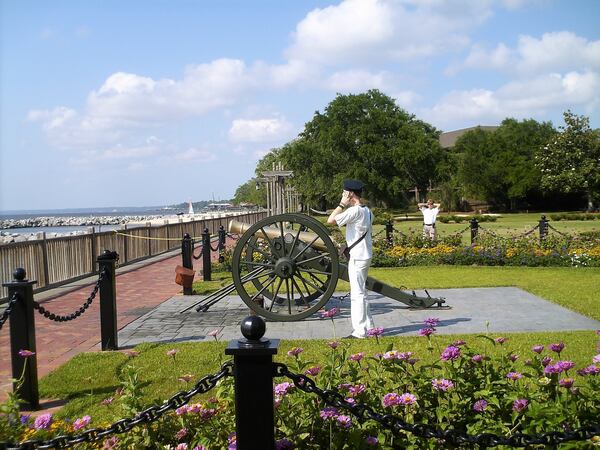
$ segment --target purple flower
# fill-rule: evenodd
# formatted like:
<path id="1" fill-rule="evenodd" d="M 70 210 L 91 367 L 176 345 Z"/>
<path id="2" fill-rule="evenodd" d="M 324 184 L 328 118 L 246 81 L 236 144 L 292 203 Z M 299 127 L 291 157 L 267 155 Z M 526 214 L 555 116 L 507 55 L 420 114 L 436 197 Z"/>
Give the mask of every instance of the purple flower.
<path id="1" fill-rule="evenodd" d="M 594 356 L 592 362 L 595 363 L 600 363 L 600 354 L 598 354 Z"/>
<path id="2" fill-rule="evenodd" d="M 600 374 L 600 367 L 595 365 L 590 365 L 582 369 L 578 370 L 577 373 L 582 376 L 592 375 L 596 375 Z"/>
<path id="3" fill-rule="evenodd" d="M 338 308 L 334 307 L 329 310 L 322 311 L 321 314 L 321 318 L 329 318 L 333 319 L 334 316 L 337 315 L 338 311 L 339 311 Z"/>
<path id="4" fill-rule="evenodd" d="M 494 339 L 495 342 L 502 345 L 504 343 L 509 339 L 505 337 L 499 337 Z"/>
<path id="5" fill-rule="evenodd" d="M 176 349 L 172 349 L 168 351 L 167 350 L 166 355 L 175 358 L 175 356 L 178 352 L 178 350 Z"/>
<path id="6" fill-rule="evenodd" d="M 188 445 L 186 444 L 188 443 L 179 443 L 175 448 L 175 450 L 187 450 Z"/>
<path id="7" fill-rule="evenodd" d="M 29 357 L 35 355 L 36 353 L 26 349 L 22 349 L 18 351 L 19 356 L 24 357 Z"/>
<path id="8" fill-rule="evenodd" d="M 375 327 L 377 328 L 372 328 L 368 330 L 367 331 L 367 336 L 370 337 L 376 337 L 376 338 L 384 334 L 384 328 L 382 327 Z"/>
<path id="9" fill-rule="evenodd" d="M 555 364 L 558 366 L 559 366 L 562 371 L 567 371 L 575 367 L 575 363 L 571 361 L 559 361 Z"/>
<path id="10" fill-rule="evenodd" d="M 392 350 L 387 352 L 383 355 L 383 358 L 386 360 L 391 360 L 398 359 L 398 351 L 394 350 Z"/>
<path id="11" fill-rule="evenodd" d="M 305 350 L 303 348 L 295 347 L 293 348 L 287 352 L 287 355 L 296 357 L 297 356 Z"/>
<path id="12" fill-rule="evenodd" d="M 349 360 L 357 362 L 359 362 L 364 358 L 365 354 L 364 352 L 359 352 L 359 353 L 351 355 L 349 358 Z"/>
<path id="13" fill-rule="evenodd" d="M 384 395 L 382 402 L 383 406 L 387 408 L 400 404 L 400 396 L 396 393 L 389 393 Z"/>
<path id="14" fill-rule="evenodd" d="M 478 355 L 474 355 L 471 359 L 472 361 L 477 363 L 481 362 L 484 358 L 484 356 L 480 354 L 476 354 Z"/>
<path id="15" fill-rule="evenodd" d="M 31 415 L 29 414 L 25 414 L 20 416 L 20 423 L 22 424 L 26 424 L 28 422 Z"/>
<path id="16" fill-rule="evenodd" d="M 324 420 L 336 419 L 339 415 L 338 411 L 336 408 L 332 407 L 327 407 L 320 411 L 320 417 Z"/>
<path id="17" fill-rule="evenodd" d="M 307 375 L 312 376 L 317 376 L 321 371 L 322 370 L 320 366 L 314 366 L 309 368 L 305 371 L 306 376 Z"/>
<path id="18" fill-rule="evenodd" d="M 536 345 L 532 347 L 532 351 L 539 354 L 544 350 L 544 346 L 542 345 Z"/>
<path id="19" fill-rule="evenodd" d="M 417 401 L 417 397 L 414 395 L 409 393 L 405 393 L 400 396 L 399 403 L 407 406 L 415 404 Z"/>
<path id="20" fill-rule="evenodd" d="M 378 444 L 378 440 L 376 437 L 372 436 L 368 436 L 365 440 L 365 443 L 370 446 L 375 446 Z"/>
<path id="21" fill-rule="evenodd" d="M 440 358 L 444 361 L 453 361 L 457 359 L 461 356 L 461 353 L 460 348 L 450 345 L 442 352 Z"/>
<path id="22" fill-rule="evenodd" d="M 331 341 L 330 343 L 329 341 L 327 345 L 331 348 L 335 350 L 335 349 L 339 347 L 340 343 L 341 342 L 335 341 Z"/>
<path id="23" fill-rule="evenodd" d="M 547 366 L 553 361 L 552 358 L 545 356 L 541 361 L 542 366 Z"/>
<path id="24" fill-rule="evenodd" d="M 435 333 L 435 329 L 433 328 L 423 328 L 419 330 L 419 335 L 422 336 L 429 336 Z"/>
<path id="25" fill-rule="evenodd" d="M 180 416 L 188 413 L 189 411 L 189 407 L 186 405 L 180 407 L 175 410 L 176 415 L 178 415 Z"/>
<path id="26" fill-rule="evenodd" d="M 34 427 L 36 430 L 49 428 L 49 427 L 52 422 L 52 414 L 50 413 L 46 413 L 37 417 L 34 422 Z"/>
<path id="27" fill-rule="evenodd" d="M 440 320 L 439 318 L 426 318 L 423 323 L 428 327 L 430 328 L 434 328 L 439 325 Z"/>
<path id="28" fill-rule="evenodd" d="M 561 351 L 565 348 L 565 344 L 561 342 L 559 343 L 553 343 L 548 345 L 548 348 L 552 351 L 558 353 L 560 356 Z"/>
<path id="29" fill-rule="evenodd" d="M 354 397 L 362 393 L 366 390 L 366 386 L 363 384 L 359 384 L 354 386 L 349 387 L 349 394 L 353 397 Z"/>
<path id="30" fill-rule="evenodd" d="M 285 438 L 282 439 L 275 442 L 275 450 L 293 450 L 294 446 L 292 442 Z"/>
<path id="31" fill-rule="evenodd" d="M 572 378 L 564 378 L 558 381 L 560 386 L 568 389 L 572 387 L 574 383 L 574 379 Z"/>
<path id="32" fill-rule="evenodd" d="M 517 372 L 510 372 L 505 376 L 509 379 L 515 381 L 520 379 L 524 376 L 521 373 Z"/>
<path id="33" fill-rule="evenodd" d="M 282 396 L 286 395 L 291 389 L 293 389 L 294 385 L 288 382 L 284 382 L 279 384 L 274 387 L 274 391 L 275 395 Z"/>
<path id="34" fill-rule="evenodd" d="M 414 352 L 407 351 L 409 352 L 402 352 L 398 353 L 397 359 L 407 361 L 412 357 L 413 353 Z"/>
<path id="35" fill-rule="evenodd" d="M 409 358 L 406 362 L 412 366 L 413 366 L 420 360 L 416 358 Z"/>
<path id="36" fill-rule="evenodd" d="M 480 399 L 482 400 L 477 400 L 472 407 L 474 411 L 479 412 L 484 412 L 488 405 L 488 403 L 486 400 Z"/>
<path id="37" fill-rule="evenodd" d="M 73 428 L 74 430 L 78 430 L 84 428 L 90 423 L 91 419 L 90 415 L 86 415 L 81 418 L 76 419 L 73 423 Z"/>
<path id="38" fill-rule="evenodd" d="M 513 362 L 517 361 L 519 357 L 519 355 L 512 354 L 508 356 L 508 360 L 509 359 Z"/>
<path id="39" fill-rule="evenodd" d="M 452 381 L 444 379 L 432 379 L 431 381 L 434 389 L 440 391 L 446 391 L 454 387 L 454 385 Z"/>
<path id="40" fill-rule="evenodd" d="M 101 402 L 102 405 L 107 405 L 111 404 L 114 400 L 114 398 L 113 397 L 110 397 L 103 399 Z"/>
<path id="41" fill-rule="evenodd" d="M 352 420 L 349 416 L 345 415 L 339 415 L 336 419 L 337 425 L 341 428 L 346 429 L 352 426 Z"/>
<path id="42" fill-rule="evenodd" d="M 548 364 L 544 369 L 544 373 L 547 374 L 557 374 L 561 372 L 562 372 L 561 367 L 555 364 Z"/>
<path id="43" fill-rule="evenodd" d="M 512 410 L 518 413 L 519 413 L 526 409 L 529 403 L 527 399 L 518 399 L 513 402 Z"/>
<path id="44" fill-rule="evenodd" d="M 117 448 L 118 448 L 119 439 L 117 436 L 113 436 L 110 438 L 106 439 L 103 443 L 103 450 L 111 450 Z"/>
<path id="45" fill-rule="evenodd" d="M 458 347 L 462 346 L 466 344 L 466 341 L 461 339 L 457 340 L 452 343 L 453 346 Z"/>

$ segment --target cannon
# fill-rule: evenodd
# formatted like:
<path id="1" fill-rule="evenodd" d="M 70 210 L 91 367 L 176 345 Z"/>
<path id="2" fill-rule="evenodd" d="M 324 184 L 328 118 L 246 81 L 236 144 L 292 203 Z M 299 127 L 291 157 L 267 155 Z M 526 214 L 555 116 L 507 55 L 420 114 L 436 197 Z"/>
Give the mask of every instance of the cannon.
<path id="1" fill-rule="evenodd" d="M 232 220 L 229 225 L 229 233 L 241 235 L 234 249 L 232 259 L 232 283 L 182 311 L 182 313 L 196 306 L 196 311 L 204 311 L 235 290 L 245 304 L 257 314 L 274 321 L 293 321 L 305 318 L 322 309 L 335 292 L 339 278 L 349 282 L 347 265 L 340 261 L 337 245 L 331 238 L 326 227 L 316 219 L 303 214 L 281 214 L 268 217 L 250 225 Z M 366 284 L 367 289 L 398 301 L 412 308 L 446 308 L 444 298 L 433 298 L 425 291 L 426 296 L 417 296 L 415 292 L 409 293 L 368 276 Z"/>

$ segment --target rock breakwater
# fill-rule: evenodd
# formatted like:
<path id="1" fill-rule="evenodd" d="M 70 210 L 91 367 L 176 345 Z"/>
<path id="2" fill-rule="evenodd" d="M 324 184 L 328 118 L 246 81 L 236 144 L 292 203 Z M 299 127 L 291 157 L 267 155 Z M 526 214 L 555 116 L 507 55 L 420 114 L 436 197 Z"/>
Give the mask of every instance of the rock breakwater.
<path id="1" fill-rule="evenodd" d="M 0 229 L 28 228 L 47 227 L 74 226 L 89 226 L 112 225 L 120 225 L 132 222 L 141 222 L 159 219 L 165 216 L 159 215 L 141 215 L 139 216 L 99 216 L 77 217 L 58 217 L 48 216 L 36 217 L 21 219 L 8 219 L 0 220 Z"/>

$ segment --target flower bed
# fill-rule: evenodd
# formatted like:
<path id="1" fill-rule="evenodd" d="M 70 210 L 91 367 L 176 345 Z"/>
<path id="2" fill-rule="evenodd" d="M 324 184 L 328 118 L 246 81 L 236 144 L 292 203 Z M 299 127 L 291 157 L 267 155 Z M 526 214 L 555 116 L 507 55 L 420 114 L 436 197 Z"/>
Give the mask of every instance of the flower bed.
<path id="1" fill-rule="evenodd" d="M 596 398 L 600 388 L 600 353 L 581 368 L 570 360 L 569 348 L 560 342 L 540 343 L 521 355 L 510 348 L 510 339 L 500 336 L 479 335 L 469 342 L 435 336 L 438 318 L 426 319 L 420 333 L 428 342 L 426 354 L 417 354 L 379 341 L 384 329 L 371 329 L 369 335 L 377 341 L 380 350 L 371 354 L 364 351 L 350 352 L 348 344 L 336 340 L 327 343 L 328 355 L 324 360 L 315 361 L 298 346 L 287 351 L 287 365 L 290 371 L 312 377 L 321 389 L 333 389 L 342 394 L 347 405 L 363 404 L 379 412 L 396 416 L 409 424 L 426 424 L 442 430 L 451 429 L 472 435 L 491 433 L 507 437 L 518 433 L 539 434 L 551 431 L 573 431 L 583 426 L 597 425 L 600 409 Z M 359 421 L 349 411 L 332 407 L 315 395 L 306 393 L 287 379 L 275 379 L 274 388 L 277 449 L 448 448 L 446 443 L 416 437 L 409 433 L 393 434 L 374 420 Z M 99 448 L 234 449 L 233 379 L 228 376 L 215 388 L 213 397 L 201 402 L 184 405 L 147 425 L 134 427 L 130 432 L 104 438 Z M 47 413 L 34 418 L 19 413 L 17 403 L 9 401 L 3 405 L 0 417 L 0 440 L 48 439 L 60 434 L 78 434 L 88 428 L 109 425 L 94 422 L 94 418 L 87 416 L 64 420 Z M 105 399 L 103 403 L 121 402 L 124 412 L 140 411 L 138 400 L 143 384 L 134 365 L 138 352 L 132 353 L 121 377 L 121 385 L 116 393 Z M 569 443 L 570 448 L 586 448 L 600 441 L 600 435 L 592 440 Z M 176 358 L 176 350 L 166 352 L 165 359 Z M 80 448 L 98 448 L 98 444 L 79 444 Z"/>
<path id="2" fill-rule="evenodd" d="M 373 267 L 392 267 L 449 264 L 453 265 L 524 266 L 536 267 L 541 266 L 561 266 L 600 267 L 600 239 L 594 234 L 574 236 L 548 236 L 541 244 L 537 238 L 532 236 L 525 236 L 517 238 L 508 238 L 489 233 L 482 233 L 473 245 L 466 246 L 462 244 L 460 234 L 443 237 L 434 242 L 430 242 L 417 233 L 401 236 L 394 241 L 394 245 L 390 247 L 383 239 L 374 243 L 374 253 L 372 263 Z"/>

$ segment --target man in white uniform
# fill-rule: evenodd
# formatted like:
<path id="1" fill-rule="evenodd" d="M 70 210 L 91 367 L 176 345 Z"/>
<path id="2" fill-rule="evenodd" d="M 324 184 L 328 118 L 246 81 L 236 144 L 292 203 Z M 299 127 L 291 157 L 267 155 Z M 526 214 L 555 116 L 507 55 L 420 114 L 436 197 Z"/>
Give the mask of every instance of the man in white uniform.
<path id="1" fill-rule="evenodd" d="M 423 237 L 431 240 L 435 240 L 436 235 L 436 231 L 435 224 L 437 216 L 440 210 L 441 203 L 434 203 L 432 199 L 428 199 L 427 203 L 418 203 L 418 206 L 423 215 L 424 226 L 423 227 Z"/>
<path id="2" fill-rule="evenodd" d="M 360 203 L 364 184 L 357 180 L 344 180 L 344 189 L 341 201 L 328 218 L 327 223 L 346 227 L 346 240 L 348 247 L 352 246 L 348 263 L 348 273 L 350 282 L 351 316 L 353 331 L 347 338 L 365 338 L 368 330 L 374 327 L 367 299 L 366 281 L 372 256 L 372 226 L 373 216 L 370 209 Z"/>

